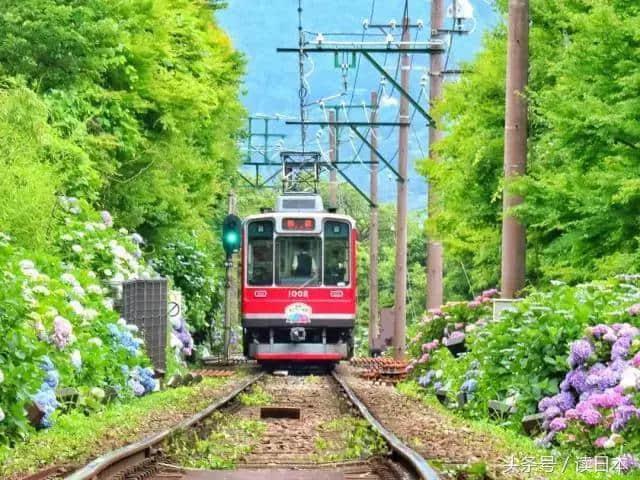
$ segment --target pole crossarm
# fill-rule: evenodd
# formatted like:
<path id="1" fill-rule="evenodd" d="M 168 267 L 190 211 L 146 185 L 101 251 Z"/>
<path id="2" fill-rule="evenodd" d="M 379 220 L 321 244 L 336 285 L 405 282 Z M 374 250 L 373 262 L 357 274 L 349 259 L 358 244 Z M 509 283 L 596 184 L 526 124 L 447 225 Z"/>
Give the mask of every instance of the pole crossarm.
<path id="1" fill-rule="evenodd" d="M 336 45 L 316 46 L 310 47 L 308 46 L 302 47 L 302 53 L 357 53 L 390 53 L 413 54 L 424 54 L 439 53 L 444 51 L 444 46 L 435 46 L 414 47 L 396 46 L 397 44 L 391 43 L 386 45 L 364 47 L 366 46 L 344 46 Z M 300 53 L 301 49 L 292 47 L 279 47 L 276 52 L 283 53 Z"/>
<path id="2" fill-rule="evenodd" d="M 432 118 L 416 100 L 412 98 L 410 94 L 396 81 L 394 77 L 389 74 L 368 52 L 362 52 L 363 56 L 373 65 L 375 69 L 385 77 L 411 104 L 427 121 L 428 125 L 436 125 Z"/>
<path id="3" fill-rule="evenodd" d="M 293 125 L 306 125 L 325 126 L 350 127 L 358 127 L 362 126 L 367 127 L 383 127 L 410 126 L 410 122 L 369 122 L 347 121 L 337 121 L 333 122 L 327 121 L 309 121 L 291 120 L 286 122 L 286 124 Z"/>
<path id="4" fill-rule="evenodd" d="M 375 154 L 393 173 L 396 177 L 397 181 L 403 183 L 406 181 L 388 161 L 384 157 L 378 150 L 378 149 L 371 144 L 371 142 L 354 127 L 352 125 L 351 129 Z"/>

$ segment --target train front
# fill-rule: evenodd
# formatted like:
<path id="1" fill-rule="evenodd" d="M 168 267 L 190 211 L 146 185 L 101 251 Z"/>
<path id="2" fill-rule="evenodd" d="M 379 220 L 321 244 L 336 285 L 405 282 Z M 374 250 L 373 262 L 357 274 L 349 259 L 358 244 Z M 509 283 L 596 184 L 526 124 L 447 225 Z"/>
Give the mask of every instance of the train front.
<path id="1" fill-rule="evenodd" d="M 356 313 L 356 237 L 355 222 L 347 216 L 323 212 L 321 198 L 315 196 L 297 197 L 286 196 L 278 202 L 278 212 L 251 216 L 244 222 L 242 318 L 244 354 L 260 362 L 334 362 L 351 357 L 353 352 L 353 331 Z"/>

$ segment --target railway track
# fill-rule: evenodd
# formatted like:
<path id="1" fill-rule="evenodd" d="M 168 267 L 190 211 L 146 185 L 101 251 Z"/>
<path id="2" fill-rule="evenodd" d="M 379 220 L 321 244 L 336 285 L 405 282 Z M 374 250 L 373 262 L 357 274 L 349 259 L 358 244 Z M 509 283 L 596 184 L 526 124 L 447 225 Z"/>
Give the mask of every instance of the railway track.
<path id="1" fill-rule="evenodd" d="M 304 480 L 410 480 L 415 479 L 436 480 L 440 478 L 426 461 L 377 421 L 338 374 L 319 376 L 272 376 L 261 373 L 248 379 L 226 396 L 177 426 L 141 441 L 116 450 L 98 458 L 64 478 L 71 480 L 255 480 L 261 479 Z M 245 454 L 240 455 L 233 470 L 217 470 L 189 466 L 191 459 L 185 462 L 185 448 L 178 456 L 176 445 L 184 446 L 189 437 L 195 444 L 205 439 L 223 422 L 231 418 L 239 422 L 261 422 L 261 434 L 256 436 Z M 367 435 L 374 435 L 378 446 L 377 451 L 349 457 L 343 454 L 354 440 L 346 431 L 366 424 Z M 256 387 L 265 399 L 258 405 L 241 399 L 243 393 L 256 392 Z M 202 449 L 194 447 L 193 456 L 203 455 Z M 360 440 L 359 448 L 371 438 Z"/>

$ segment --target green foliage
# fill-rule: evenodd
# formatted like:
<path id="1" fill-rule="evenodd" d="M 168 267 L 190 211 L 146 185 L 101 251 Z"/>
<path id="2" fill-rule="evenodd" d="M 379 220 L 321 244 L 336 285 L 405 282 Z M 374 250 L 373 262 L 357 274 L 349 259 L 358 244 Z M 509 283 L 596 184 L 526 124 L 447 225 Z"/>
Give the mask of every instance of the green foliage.
<path id="1" fill-rule="evenodd" d="M 537 412 L 537 404 L 542 397 L 555 394 L 568 369 L 566 361 L 570 343 L 582 337 L 586 327 L 602 323 L 609 324 L 625 322 L 636 323 L 625 310 L 637 301 L 640 291 L 636 279 L 620 278 L 602 282 L 596 282 L 574 286 L 557 284 L 554 288 L 544 291 L 536 290 L 518 304 L 517 310 L 503 313 L 500 321 L 491 323 L 467 335 L 466 342 L 469 352 L 455 359 L 445 348 L 441 348 L 432 355 L 428 368 L 440 372 L 439 381 L 447 386 L 454 396 L 459 390 L 472 361 L 479 366 L 477 389 L 473 394 L 471 401 L 464 407 L 464 414 L 474 418 L 487 418 L 488 401 L 511 399 L 517 410 L 504 425 L 519 431 L 520 421 L 523 416 Z"/>
<path id="2" fill-rule="evenodd" d="M 268 404 L 273 400 L 270 394 L 264 390 L 261 386 L 257 385 L 258 386 L 253 387 L 250 392 L 241 393 L 238 398 L 241 404 L 245 406 L 263 406 Z"/>
<path id="3" fill-rule="evenodd" d="M 63 199 L 61 207 L 77 213 L 67 216 L 64 222 L 69 232 L 50 239 L 52 251 L 48 254 L 33 255 L 29 250 L 12 245 L 4 235 L 0 240 L 0 323 L 7 334 L 0 336 L 0 363 L 4 380 L 0 384 L 0 407 L 5 413 L 0 425 L 0 444 L 9 444 L 33 431 L 26 421 L 25 408 L 34 401 L 31 397 L 41 389 L 46 374 L 40 366 L 46 355 L 58 373 L 60 387 L 76 387 L 81 393 L 80 405 L 86 412 L 100 407 L 93 397 L 103 396 L 106 386 L 120 389 L 122 398 L 133 395 L 127 384 L 130 369 L 150 363 L 137 345 L 124 345 L 111 331 L 131 329 L 113 309 L 113 300 L 107 296 L 108 280 L 147 276 L 152 273 L 136 256 L 137 248 L 127 234 L 106 227 L 95 212 L 82 210 L 76 199 Z M 60 324 L 69 325 L 66 334 Z"/>
<path id="4" fill-rule="evenodd" d="M 203 382 L 194 387 L 181 387 L 127 402 L 109 405 L 97 415 L 86 416 L 82 411 L 76 410 L 59 418 L 56 424 L 50 429 L 38 431 L 14 448 L 4 448 L 0 445 L 0 477 L 8 478 L 34 472 L 46 466 L 87 461 L 108 449 L 109 441 L 124 444 L 130 442 L 132 438 L 147 432 L 150 425 L 160 419 L 173 421 L 177 410 L 186 414 L 194 413 L 211 403 L 211 394 L 229 380 L 220 378 L 205 378 Z"/>
<path id="5" fill-rule="evenodd" d="M 215 411 L 208 423 L 215 423 L 215 427 L 206 438 L 201 439 L 196 431 L 188 432 L 182 436 L 172 440 L 171 450 L 174 461 L 186 467 L 205 469 L 234 469 L 239 460 L 251 452 L 267 428 L 267 424 L 262 421 L 243 418 Z"/>
<path id="6" fill-rule="evenodd" d="M 181 242 L 188 257 L 203 251 L 210 266 L 219 262 L 216 237 L 210 232 L 212 223 L 225 210 L 224 197 L 233 181 L 237 157 L 236 143 L 241 133 L 244 111 L 237 99 L 244 63 L 213 19 L 216 6 L 201 0 L 101 0 L 60 2 L 55 0 L 12 0 L 4 2 L 0 25 L 0 134 L 4 140 L 0 148 L 3 175 L 0 179 L 0 194 L 4 207 L 0 213 L 0 230 L 12 235 L 25 248 L 48 250 L 50 234 L 63 227 L 55 210 L 56 195 L 72 195 L 100 209 L 109 209 L 122 227 L 140 232 L 147 241 L 146 252 L 162 251 L 169 275 L 175 268 L 181 284 L 191 291 L 186 295 L 190 318 L 199 330 L 211 321 L 211 311 L 219 306 L 220 296 L 213 286 L 223 270 L 214 266 L 199 269 L 206 274 L 205 288 L 197 295 L 193 293 L 198 281 L 187 279 L 167 250 Z"/>
<path id="7" fill-rule="evenodd" d="M 333 462 L 368 458 L 385 453 L 387 449 L 387 444 L 383 437 L 371 428 L 370 424 L 363 419 L 349 416 L 344 416 L 332 420 L 321 426 L 324 436 L 315 438 L 315 454 L 319 462 Z"/>
<path id="8" fill-rule="evenodd" d="M 638 208 L 638 153 L 640 134 L 637 123 L 638 99 L 637 64 L 639 60 L 637 29 L 640 13 L 636 5 L 628 2 L 591 0 L 538 0 L 531 3 L 531 40 L 529 92 L 529 177 L 507 186 L 515 192 L 523 194 L 526 202 L 515 211 L 527 225 L 528 255 L 528 279 L 533 284 L 546 284 L 552 279 L 578 282 L 638 270 L 638 227 L 635 213 Z M 422 166 L 424 172 L 443 193 L 440 212 L 429 221 L 429 231 L 443 240 L 447 252 L 446 285 L 448 297 L 468 294 L 467 273 L 474 291 L 496 284 L 499 276 L 500 224 L 502 215 L 504 119 L 504 94 L 506 51 L 505 27 L 501 25 L 485 37 L 483 52 L 463 68 L 470 72 L 462 75 L 460 81 L 447 85 L 443 100 L 436 108 L 436 117 L 441 119 L 447 134 L 437 146 L 440 162 L 425 161 Z M 499 7 L 505 12 L 506 2 L 499 2 Z"/>

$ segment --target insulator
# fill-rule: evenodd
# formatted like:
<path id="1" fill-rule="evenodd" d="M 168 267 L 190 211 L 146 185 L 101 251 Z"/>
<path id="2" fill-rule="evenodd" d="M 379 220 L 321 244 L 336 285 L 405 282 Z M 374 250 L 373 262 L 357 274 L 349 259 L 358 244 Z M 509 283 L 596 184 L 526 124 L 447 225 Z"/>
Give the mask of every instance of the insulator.
<path id="1" fill-rule="evenodd" d="M 316 37 L 316 43 L 321 44 L 324 42 L 324 37 L 322 33 L 318 33 Z"/>
<path id="2" fill-rule="evenodd" d="M 397 24 L 397 23 L 395 19 L 391 19 L 389 23 L 389 26 L 392 30 L 396 28 Z"/>
<path id="3" fill-rule="evenodd" d="M 362 21 L 362 25 L 364 29 L 368 29 L 369 25 L 369 20 L 366 18 L 365 17 Z"/>
<path id="4" fill-rule="evenodd" d="M 386 41 L 387 43 L 391 43 L 395 40 L 394 39 L 393 35 L 389 34 L 387 34 L 386 37 Z"/>
<path id="5" fill-rule="evenodd" d="M 418 19 L 416 23 L 418 29 L 422 30 L 424 26 L 424 21 L 422 19 Z"/>
<path id="6" fill-rule="evenodd" d="M 421 77 L 420 81 L 420 85 L 423 87 L 427 85 L 428 81 L 428 76 L 427 74 L 423 74 Z"/>

